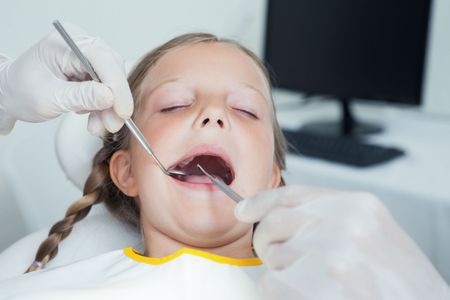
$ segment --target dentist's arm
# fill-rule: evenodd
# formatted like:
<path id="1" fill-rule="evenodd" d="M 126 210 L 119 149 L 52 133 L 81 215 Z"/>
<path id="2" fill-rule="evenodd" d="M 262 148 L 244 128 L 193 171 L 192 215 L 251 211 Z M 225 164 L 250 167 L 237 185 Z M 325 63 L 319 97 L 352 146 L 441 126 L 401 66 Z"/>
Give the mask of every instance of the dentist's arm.
<path id="1" fill-rule="evenodd" d="M 102 83 L 92 81 L 81 65 L 76 57 L 55 29 L 47 36 L 16 59 L 10 59 L 4 55 L 0 54 L 0 133 L 4 134 L 11 131 L 16 120 L 31 122 L 42 122 L 56 117 L 65 112 L 71 111 L 81 113 L 90 112 L 88 128 L 91 133 L 98 135 L 102 133 L 105 128 L 112 132 L 118 131 L 124 124 L 124 119 L 130 117 L 133 111 L 133 105 L 131 93 L 127 82 L 124 61 L 119 55 L 101 40 L 88 35 L 74 25 L 64 24 L 66 29 L 87 58 L 102 81 Z"/>
<path id="2" fill-rule="evenodd" d="M 265 299 L 286 299 L 319 300 L 333 299 L 346 300 L 420 300 L 424 299 L 445 300 L 450 299 L 450 289 L 429 261 L 412 240 L 397 224 L 384 206 L 377 198 L 371 194 L 329 190 L 296 186 L 289 186 L 263 193 L 241 202 L 236 208 L 236 217 L 242 221 L 251 223 L 260 222 L 255 231 L 253 240 L 255 251 L 268 268 L 261 282 Z"/>

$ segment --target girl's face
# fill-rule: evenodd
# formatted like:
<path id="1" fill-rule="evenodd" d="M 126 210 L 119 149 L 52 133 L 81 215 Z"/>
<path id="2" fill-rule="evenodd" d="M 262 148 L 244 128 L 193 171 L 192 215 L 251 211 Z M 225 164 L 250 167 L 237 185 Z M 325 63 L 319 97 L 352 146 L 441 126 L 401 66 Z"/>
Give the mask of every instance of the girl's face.
<path id="1" fill-rule="evenodd" d="M 167 168 L 179 165 L 194 157 L 192 164 L 198 160 L 204 167 L 230 183 L 230 187 L 245 197 L 254 195 L 260 191 L 278 186 L 281 172 L 274 162 L 274 142 L 269 88 L 263 73 L 250 57 L 234 46 L 221 43 L 200 43 L 174 49 L 162 57 L 148 73 L 141 85 L 140 99 L 141 103 L 135 122 L 146 137 L 160 161 Z M 186 182 L 164 175 L 147 152 L 132 137 L 129 151 L 116 151 L 111 160 L 111 176 L 118 187 L 129 196 L 135 197 L 141 209 L 141 220 L 146 238 L 151 240 L 160 239 L 177 241 L 177 243 L 194 247 L 209 248 L 220 247 L 245 238 L 248 245 L 251 241 L 252 225 L 239 222 L 234 216 L 235 202 L 203 177 L 189 177 Z"/>

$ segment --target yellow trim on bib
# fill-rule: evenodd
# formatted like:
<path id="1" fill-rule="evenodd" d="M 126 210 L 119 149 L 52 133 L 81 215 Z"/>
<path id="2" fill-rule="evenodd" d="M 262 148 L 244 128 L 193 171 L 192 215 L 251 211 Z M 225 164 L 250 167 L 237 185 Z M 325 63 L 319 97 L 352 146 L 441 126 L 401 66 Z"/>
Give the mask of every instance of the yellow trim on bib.
<path id="1" fill-rule="evenodd" d="M 187 248 L 183 248 L 169 255 L 163 257 L 157 258 L 144 256 L 136 250 L 131 247 L 127 247 L 123 249 L 125 255 L 132 259 L 136 261 L 145 263 L 150 264 L 157 265 L 166 263 L 184 254 L 190 254 L 196 256 L 201 257 L 220 263 L 238 266 L 254 266 L 261 265 L 262 261 L 258 258 L 232 258 L 211 253 L 195 249 Z"/>

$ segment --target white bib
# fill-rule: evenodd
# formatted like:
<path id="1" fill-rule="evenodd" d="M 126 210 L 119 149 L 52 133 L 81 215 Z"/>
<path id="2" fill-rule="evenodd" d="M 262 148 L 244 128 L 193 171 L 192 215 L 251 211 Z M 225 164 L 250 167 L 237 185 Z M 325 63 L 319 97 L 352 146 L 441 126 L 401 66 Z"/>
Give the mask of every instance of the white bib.
<path id="1" fill-rule="evenodd" d="M 256 258 L 238 259 L 221 256 L 198 250 L 183 248 L 173 254 L 160 258 L 152 258 L 144 256 L 132 248 L 125 248 L 63 266 L 33 272 L 0 282 L 0 299 L 31 300 L 75 299 L 79 300 L 102 299 L 114 300 L 131 299 L 135 300 L 146 299 L 162 299 L 166 300 L 179 299 L 193 300 L 212 299 L 236 299 L 249 300 L 262 298 L 258 283 L 265 268 L 260 259 Z"/>

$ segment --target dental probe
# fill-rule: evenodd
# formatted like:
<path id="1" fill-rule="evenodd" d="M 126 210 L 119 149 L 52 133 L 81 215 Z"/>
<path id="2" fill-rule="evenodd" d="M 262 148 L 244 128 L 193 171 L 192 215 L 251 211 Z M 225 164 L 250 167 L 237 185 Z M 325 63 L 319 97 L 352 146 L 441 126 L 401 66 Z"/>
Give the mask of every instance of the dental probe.
<path id="1" fill-rule="evenodd" d="M 243 197 L 238 194 L 228 186 L 221 181 L 211 175 L 206 171 L 198 164 L 197 165 L 197 166 L 211 181 L 233 200 L 238 203 L 243 200 Z"/>
<path id="2" fill-rule="evenodd" d="M 173 169 L 167 170 L 155 155 L 145 137 L 139 129 L 131 118 L 125 119 L 125 123 L 128 128 L 135 137 L 143 147 L 153 158 L 157 164 L 160 169 L 168 176 L 175 175 L 179 175 L 184 176 L 189 175 L 184 172 L 179 170 Z M 68 45 L 74 52 L 77 57 L 80 61 L 82 65 L 94 81 L 101 82 L 98 76 L 95 72 L 92 66 L 72 39 L 59 21 L 55 20 L 53 23 L 54 26 Z"/>

